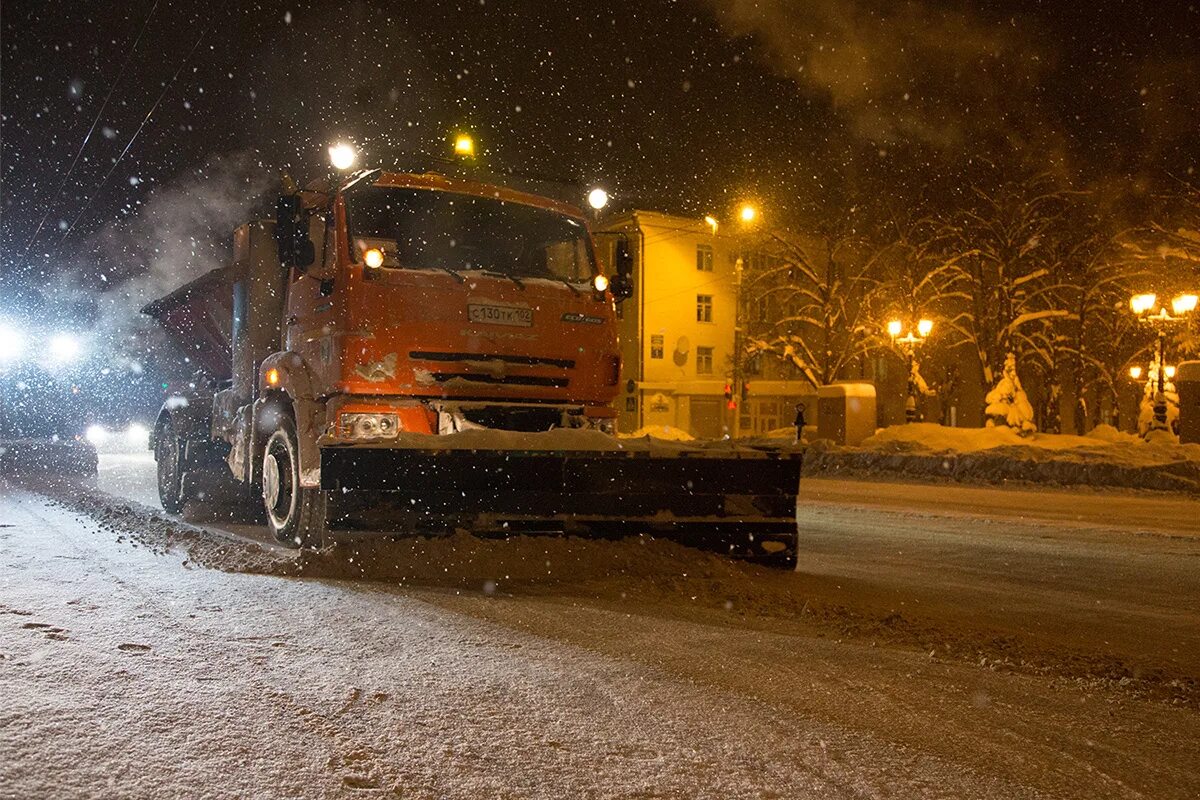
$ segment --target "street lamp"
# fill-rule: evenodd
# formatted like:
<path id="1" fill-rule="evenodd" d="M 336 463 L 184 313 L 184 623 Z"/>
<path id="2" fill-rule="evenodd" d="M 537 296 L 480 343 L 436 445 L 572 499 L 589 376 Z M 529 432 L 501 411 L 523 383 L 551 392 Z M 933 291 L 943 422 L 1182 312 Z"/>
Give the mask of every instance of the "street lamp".
<path id="1" fill-rule="evenodd" d="M 739 256 L 735 264 L 735 278 L 734 285 L 735 307 L 733 356 L 733 373 L 731 390 L 737 398 L 744 394 L 745 379 L 743 373 L 743 347 L 745 316 L 743 312 L 743 283 L 746 254 L 745 240 L 740 240 Z M 758 211 L 753 205 L 746 203 L 739 208 L 738 217 L 745 232 L 753 225 L 758 216 Z M 734 439 L 740 435 L 740 420 L 742 409 L 734 407 L 735 401 L 731 400 L 730 405 L 735 408 L 730 427 Z M 714 236 L 717 229 L 717 220 L 708 215 L 704 221 L 711 226 Z"/>
<path id="2" fill-rule="evenodd" d="M 1146 434 L 1154 430 L 1170 430 L 1167 415 L 1166 381 L 1173 376 L 1173 368 L 1169 377 L 1165 359 L 1165 341 L 1168 328 L 1184 323 L 1188 315 L 1194 312 L 1200 299 L 1197 294 L 1188 292 L 1180 294 L 1172 298 L 1169 305 L 1164 302 L 1160 304 L 1157 295 L 1153 293 L 1139 293 L 1130 297 L 1130 308 L 1142 323 L 1150 325 L 1155 329 L 1157 342 L 1155 363 L 1157 375 L 1156 391 L 1153 402 L 1153 420 Z"/>
<path id="3" fill-rule="evenodd" d="M 463 133 L 456 135 L 453 148 L 455 155 L 464 158 L 473 158 L 475 155 L 475 144 L 473 139 L 470 135 Z"/>
<path id="4" fill-rule="evenodd" d="M 591 208 L 598 212 L 606 206 L 609 200 L 609 195 L 603 188 L 597 187 L 591 190 L 587 196 L 587 202 Z"/>
<path id="5" fill-rule="evenodd" d="M 905 356 L 908 368 L 907 391 L 905 410 L 906 423 L 918 422 L 917 397 L 918 393 L 925 394 L 920 385 L 924 382 L 919 373 L 919 366 L 915 356 L 917 349 L 923 345 L 932 332 L 935 323 L 929 319 L 923 318 L 918 320 L 915 333 L 911 330 L 902 336 L 905 324 L 899 319 L 888 320 L 886 328 L 894 346 L 898 347 Z"/>
<path id="6" fill-rule="evenodd" d="M 328 148 L 331 164 L 336 170 L 343 171 L 347 170 L 355 164 L 356 154 L 352 145 L 345 143 L 338 143 Z"/>

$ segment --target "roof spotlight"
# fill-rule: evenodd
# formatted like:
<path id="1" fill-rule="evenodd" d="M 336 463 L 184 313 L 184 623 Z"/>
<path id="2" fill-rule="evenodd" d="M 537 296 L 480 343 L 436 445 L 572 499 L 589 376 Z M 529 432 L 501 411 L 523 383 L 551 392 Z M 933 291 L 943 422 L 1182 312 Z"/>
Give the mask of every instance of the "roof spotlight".
<path id="1" fill-rule="evenodd" d="M 472 158 L 475 154 L 475 144 L 473 138 L 467 134 L 459 134 L 455 137 L 454 146 L 454 151 L 455 155 L 466 158 Z"/>
<path id="2" fill-rule="evenodd" d="M 591 208 L 598 210 L 602 209 L 607 205 L 609 198 L 608 193 L 603 188 L 597 187 L 591 190 L 587 196 L 587 201 Z"/>
<path id="3" fill-rule="evenodd" d="M 331 162 L 334 168 L 340 171 L 346 170 L 353 166 L 357 157 L 354 148 L 350 144 L 344 143 L 339 143 L 329 147 L 328 150 Z"/>

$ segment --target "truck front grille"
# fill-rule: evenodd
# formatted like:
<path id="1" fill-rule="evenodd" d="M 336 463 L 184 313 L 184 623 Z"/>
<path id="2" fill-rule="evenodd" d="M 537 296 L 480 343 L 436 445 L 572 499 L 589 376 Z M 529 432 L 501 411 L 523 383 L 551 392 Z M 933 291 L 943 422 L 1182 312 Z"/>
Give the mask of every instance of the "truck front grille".
<path id="1" fill-rule="evenodd" d="M 443 362 L 488 361 L 499 361 L 508 364 L 528 366 L 550 366 L 565 369 L 573 369 L 576 365 L 575 360 L 519 355 L 501 355 L 478 353 L 421 351 L 410 351 L 410 359 Z"/>
<path id="2" fill-rule="evenodd" d="M 433 379 L 439 383 L 444 383 L 457 379 L 474 383 L 534 386 L 564 388 L 569 385 L 569 379 L 564 377 L 554 377 L 513 375 L 499 376 L 476 373 L 432 373 Z"/>

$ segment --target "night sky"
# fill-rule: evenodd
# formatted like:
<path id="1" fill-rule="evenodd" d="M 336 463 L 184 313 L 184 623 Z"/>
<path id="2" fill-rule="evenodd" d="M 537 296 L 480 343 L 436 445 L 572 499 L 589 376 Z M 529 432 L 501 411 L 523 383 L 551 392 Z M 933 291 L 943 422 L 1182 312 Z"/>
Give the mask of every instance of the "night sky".
<path id="1" fill-rule="evenodd" d="M 326 144 L 339 136 L 359 143 L 370 163 L 385 164 L 413 152 L 445 153 L 453 130 L 473 130 L 489 165 L 605 185 L 620 203 L 693 214 L 726 214 L 740 198 L 754 197 L 780 225 L 806 225 L 803 215 L 835 214 L 866 197 L 904 207 L 947 202 L 981 162 L 1017 173 L 1051 170 L 1081 187 L 1137 196 L 1194 171 L 1200 156 L 1200 12 L 1194 4 L 1008 2 L 1003 4 L 816 0 L 635 2 L 266 2 L 135 0 L 120 3 L 8 0 L 2 5 L 2 213 L 3 314 L 54 314 L 87 321 L 121 312 L 218 259 L 231 231 L 284 168 L 304 179 L 323 171 Z M 145 22 L 143 34 L 61 195 L 57 190 Z M 135 285 L 137 297 L 106 312 L 94 309 L 95 292 L 114 295 Z M 161 102 L 117 168 L 111 167 L 170 81 Z"/>

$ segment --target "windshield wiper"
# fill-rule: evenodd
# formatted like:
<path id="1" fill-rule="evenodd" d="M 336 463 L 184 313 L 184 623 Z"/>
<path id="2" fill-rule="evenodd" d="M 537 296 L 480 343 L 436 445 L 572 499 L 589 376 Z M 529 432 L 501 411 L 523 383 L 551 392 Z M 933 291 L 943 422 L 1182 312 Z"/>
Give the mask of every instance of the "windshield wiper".
<path id="1" fill-rule="evenodd" d="M 573 293 L 577 297 L 582 295 L 581 290 L 567 279 L 556 276 L 554 279 L 566 285 Z"/>
<path id="2" fill-rule="evenodd" d="M 482 274 L 494 277 L 500 277 L 507 278 L 514 282 L 519 288 L 523 290 L 526 288 L 524 282 L 513 275 L 508 273 L 492 270 L 481 270 Z"/>
<path id="3" fill-rule="evenodd" d="M 458 283 L 464 283 L 466 280 L 465 276 L 453 269 L 445 266 L 439 266 L 436 268 L 451 275 L 456 279 Z"/>

